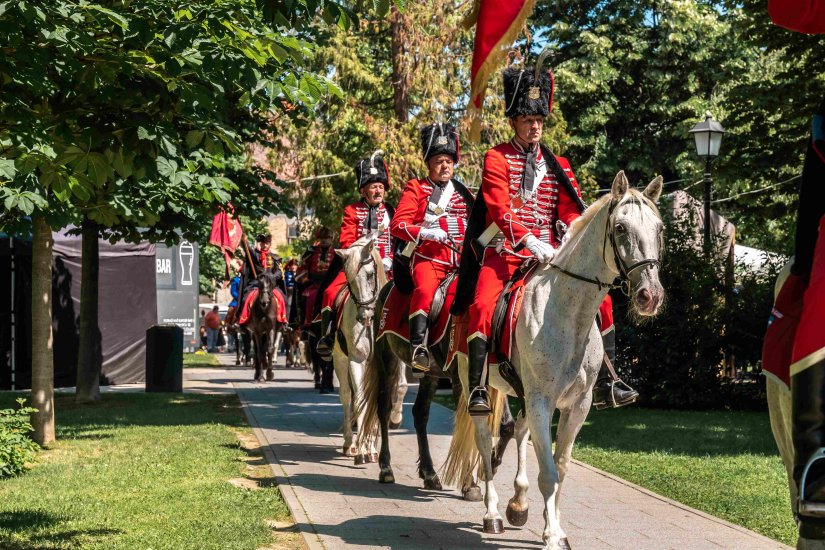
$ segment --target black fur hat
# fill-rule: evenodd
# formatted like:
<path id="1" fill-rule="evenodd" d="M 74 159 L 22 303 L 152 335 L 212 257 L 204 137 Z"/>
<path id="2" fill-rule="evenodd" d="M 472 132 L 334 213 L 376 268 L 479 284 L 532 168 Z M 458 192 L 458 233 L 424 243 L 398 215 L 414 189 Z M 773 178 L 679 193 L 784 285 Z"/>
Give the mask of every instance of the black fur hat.
<path id="1" fill-rule="evenodd" d="M 552 71 L 541 71 L 541 62 L 536 67 L 508 68 L 503 71 L 503 78 L 505 97 L 505 117 L 510 118 L 522 115 L 537 115 L 545 117 L 549 115 L 552 105 L 554 86 L 554 81 Z"/>
<path id="2" fill-rule="evenodd" d="M 444 154 L 452 156 L 455 163 L 459 162 L 460 152 L 460 143 L 457 129 L 453 125 L 438 123 L 435 123 L 425 126 L 421 130 L 421 144 L 423 157 L 425 161 L 434 156 Z"/>
<path id="3" fill-rule="evenodd" d="M 356 177 L 359 190 L 362 187 L 371 183 L 383 183 L 386 190 L 389 189 L 389 178 L 388 169 L 382 156 L 384 151 L 378 149 L 370 157 L 364 158 L 358 161 L 355 166 Z"/>

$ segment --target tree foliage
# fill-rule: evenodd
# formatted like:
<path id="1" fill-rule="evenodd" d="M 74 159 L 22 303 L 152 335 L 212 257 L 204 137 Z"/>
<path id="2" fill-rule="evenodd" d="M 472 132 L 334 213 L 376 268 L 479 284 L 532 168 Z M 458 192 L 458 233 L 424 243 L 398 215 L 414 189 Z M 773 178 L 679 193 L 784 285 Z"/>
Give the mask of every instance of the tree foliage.
<path id="1" fill-rule="evenodd" d="M 242 178 L 228 160 L 244 152 L 244 144 L 266 138 L 264 131 L 273 112 L 283 113 L 314 104 L 326 93 L 341 93 L 326 77 L 303 70 L 311 61 L 315 45 L 306 38 L 314 31 L 305 15 L 319 13 L 332 22 L 346 20 L 346 12 L 337 4 L 326 2 L 262 2 L 260 7 L 251 1 L 133 2 L 124 0 L 105 3 L 20 1 L 0 3 L 0 32 L 4 37 L 0 67 L 0 145 L 0 175 L 5 181 L 0 189 L 7 211 L 1 222 L 10 226 L 18 216 L 38 211 L 65 214 L 59 225 L 71 218 L 85 217 L 103 225 L 112 236 L 169 238 L 176 227 L 192 233 L 216 205 L 233 201 L 241 211 L 276 210 L 283 206 L 270 186 L 261 185 L 262 174 L 251 168 L 243 171 L 254 178 Z M 300 19 L 298 29 L 287 29 Z"/>

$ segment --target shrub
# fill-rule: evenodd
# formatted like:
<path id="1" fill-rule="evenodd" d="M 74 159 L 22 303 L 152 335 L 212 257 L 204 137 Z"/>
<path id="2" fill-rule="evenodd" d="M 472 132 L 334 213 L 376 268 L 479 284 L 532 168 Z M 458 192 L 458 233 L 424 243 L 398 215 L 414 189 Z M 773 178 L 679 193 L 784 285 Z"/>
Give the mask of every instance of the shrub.
<path id="1" fill-rule="evenodd" d="M 718 253 L 708 259 L 701 247 L 695 244 L 693 219 L 676 220 L 665 218 L 667 224 L 665 254 L 662 260 L 660 276 L 666 295 L 665 304 L 657 318 L 636 325 L 625 314 L 627 306 L 624 296 L 615 296 L 617 326 L 617 365 L 620 375 L 640 392 L 646 405 L 675 408 L 764 408 L 764 380 L 761 374 L 761 349 L 767 321 L 772 305 L 773 283 L 780 267 L 775 260 L 759 271 L 737 264 L 732 274 L 726 254 Z M 736 376 L 724 371 L 725 356 L 735 359 Z"/>
<path id="2" fill-rule="evenodd" d="M 17 402 L 19 406 L 15 409 L 0 409 L 0 479 L 10 477 L 22 473 L 34 459 L 39 447 L 28 435 L 33 429 L 29 421 L 29 415 L 37 410 L 30 407 L 24 407 L 24 399 L 20 398 Z"/>

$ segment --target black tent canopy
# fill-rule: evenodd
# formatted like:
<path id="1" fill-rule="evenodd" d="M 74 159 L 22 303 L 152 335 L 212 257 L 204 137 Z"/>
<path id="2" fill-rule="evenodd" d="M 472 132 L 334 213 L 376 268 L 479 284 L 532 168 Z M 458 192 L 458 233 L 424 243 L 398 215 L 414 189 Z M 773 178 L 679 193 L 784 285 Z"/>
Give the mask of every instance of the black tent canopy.
<path id="1" fill-rule="evenodd" d="M 100 239 L 99 306 L 99 325 L 101 330 L 103 363 L 101 384 L 140 382 L 144 379 L 145 349 L 145 330 L 156 322 L 157 314 L 155 279 L 155 246 L 148 243 L 135 244 L 120 242 L 113 244 Z M 24 240 L 5 237 L 0 242 L 0 350 L 0 389 L 22 389 L 31 386 L 31 245 Z M 74 386 L 79 342 L 78 324 L 81 271 L 81 237 L 69 234 L 71 227 L 54 234 L 52 303 L 53 309 L 55 386 Z"/>

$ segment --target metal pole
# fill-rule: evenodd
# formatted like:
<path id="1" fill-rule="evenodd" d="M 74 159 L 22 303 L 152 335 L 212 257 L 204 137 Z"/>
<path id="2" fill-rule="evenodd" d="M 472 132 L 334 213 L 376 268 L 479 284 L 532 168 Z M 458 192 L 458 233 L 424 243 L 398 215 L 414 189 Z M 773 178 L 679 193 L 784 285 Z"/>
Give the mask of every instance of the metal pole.
<path id="1" fill-rule="evenodd" d="M 704 188 L 704 243 L 706 251 L 711 251 L 711 220 L 710 209 L 712 194 L 711 188 L 712 182 L 710 166 L 711 164 L 711 159 L 708 155 L 705 159 L 705 168 L 703 176 Z"/>
<path id="2" fill-rule="evenodd" d="M 11 359 L 10 363 L 11 369 L 11 389 L 13 392 L 16 388 L 16 330 L 15 307 L 15 268 L 14 239 L 9 236 L 10 256 L 11 278 L 10 324 L 11 325 L 10 338 L 10 345 Z"/>

